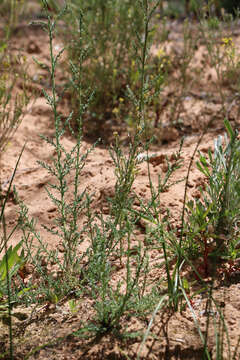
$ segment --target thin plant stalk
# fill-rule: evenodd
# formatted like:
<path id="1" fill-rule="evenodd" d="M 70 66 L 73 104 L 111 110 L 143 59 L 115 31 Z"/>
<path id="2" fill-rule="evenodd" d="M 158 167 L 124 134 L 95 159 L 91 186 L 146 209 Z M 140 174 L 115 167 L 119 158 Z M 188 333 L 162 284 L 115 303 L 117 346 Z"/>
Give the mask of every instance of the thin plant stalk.
<path id="1" fill-rule="evenodd" d="M 8 316 L 9 324 L 8 322 L 9 332 L 9 355 L 11 360 L 13 360 L 13 340 L 12 325 L 11 304 L 11 280 L 9 274 L 8 252 L 8 244 L 7 244 L 9 237 L 7 236 L 6 225 L 5 217 L 4 210 L 5 212 L 6 203 L 8 199 L 12 185 L 19 163 L 25 147 L 25 145 L 24 145 L 21 152 L 19 156 L 12 175 L 8 188 L 5 198 L 3 198 L 2 193 L 1 182 L 0 185 L 0 202 L 1 206 L 0 221 L 1 226 L 2 224 L 3 234 L 3 238 L 4 248 L 6 263 L 6 271 L 7 275 L 6 277 L 7 287 L 8 299 L 7 297 L 8 303 Z"/>
<path id="2" fill-rule="evenodd" d="M 183 204 L 181 216 L 181 230 L 179 244 L 179 249 L 181 253 L 184 233 L 185 213 L 186 209 L 187 194 L 189 178 L 195 156 L 204 136 L 211 125 L 211 124 L 213 122 L 212 118 L 208 123 L 206 127 L 203 131 L 199 138 L 195 147 L 188 166 L 184 190 Z M 182 256 L 180 256 L 177 260 L 177 266 L 176 264 L 177 272 L 180 270 L 178 270 L 182 261 Z M 177 290 L 179 287 L 179 278 L 177 275 Z"/>

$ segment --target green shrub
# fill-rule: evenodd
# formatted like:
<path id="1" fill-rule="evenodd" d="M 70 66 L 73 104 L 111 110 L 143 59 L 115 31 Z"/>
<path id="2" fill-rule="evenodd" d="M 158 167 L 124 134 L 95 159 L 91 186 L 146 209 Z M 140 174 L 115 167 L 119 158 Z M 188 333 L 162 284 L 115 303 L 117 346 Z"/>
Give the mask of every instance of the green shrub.
<path id="1" fill-rule="evenodd" d="M 198 257 L 199 253 L 204 254 L 206 263 L 210 258 L 214 263 L 221 258 L 234 259 L 238 253 L 235 247 L 239 240 L 239 229 L 240 213 L 239 198 L 240 194 L 239 179 L 239 169 L 240 143 L 236 133 L 232 128 L 229 121 L 225 120 L 225 125 L 228 133 L 225 137 L 219 136 L 215 141 L 214 156 L 209 150 L 208 157 L 201 154 L 197 166 L 202 173 L 207 177 L 206 186 L 201 189 L 201 198 L 194 201 L 188 201 L 188 207 L 189 211 L 188 236 L 187 238 L 190 243 L 190 257 L 194 254 Z"/>
<path id="2" fill-rule="evenodd" d="M 69 6 L 70 10 L 65 18 L 68 31 L 64 30 L 69 59 L 75 67 L 79 69 L 81 51 L 81 79 L 84 90 L 93 89 L 94 95 L 86 113 L 84 117 L 84 127 L 89 134 L 106 138 L 110 134 L 105 132 L 108 123 L 112 129 L 115 124 L 122 124 L 122 118 L 132 127 L 135 123 L 133 119 L 135 115 L 131 108 L 127 89 L 130 88 L 133 93 L 141 87 L 141 74 L 139 70 L 141 66 L 141 51 L 138 43 L 143 40 L 144 28 L 144 18 L 141 12 L 141 6 L 138 1 L 128 0 L 123 1 L 117 0 L 113 1 L 93 0 L 87 2 L 79 0 L 72 0 Z M 79 95 L 76 84 L 81 80 L 76 76 L 69 85 L 69 89 L 72 109 L 77 113 L 79 106 Z M 150 64 L 144 69 L 147 76 L 151 81 L 151 74 L 156 73 L 156 65 Z M 152 27 L 148 35 L 150 44 L 156 28 Z M 162 81 L 155 83 L 156 89 L 152 94 L 157 92 Z M 78 36 L 81 31 L 82 36 Z"/>
<path id="3" fill-rule="evenodd" d="M 89 87 L 94 90 L 94 96 L 89 108 L 87 128 L 92 132 L 98 132 L 101 127 L 107 120 L 115 119 L 119 106 L 120 98 L 124 98 L 126 86 L 135 80 L 133 74 L 135 71 L 135 78 L 138 76 L 135 64 L 133 60 L 134 49 L 132 43 L 135 36 L 135 31 L 140 34 L 143 29 L 143 19 L 139 12 L 139 8 L 136 1 L 129 0 L 127 1 L 91 0 L 87 2 L 79 0 L 75 0 L 71 2 L 71 11 L 68 23 L 72 39 L 68 48 L 70 58 L 74 65 L 78 67 L 79 61 L 79 52 L 82 46 L 85 50 L 83 68 L 83 82 L 86 89 Z M 70 90 L 74 94 L 71 97 L 73 110 L 77 109 L 79 105 L 79 97 L 74 88 L 72 86 Z M 82 21 L 81 25 L 84 29 L 85 36 L 81 38 L 78 37 L 80 21 Z"/>

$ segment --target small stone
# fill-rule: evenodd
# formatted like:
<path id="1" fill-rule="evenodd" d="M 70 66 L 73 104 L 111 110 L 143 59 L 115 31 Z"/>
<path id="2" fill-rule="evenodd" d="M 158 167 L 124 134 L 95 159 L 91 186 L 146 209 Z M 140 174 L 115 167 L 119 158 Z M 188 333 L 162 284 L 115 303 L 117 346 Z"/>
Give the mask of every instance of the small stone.
<path id="1" fill-rule="evenodd" d="M 134 205 L 139 206 L 140 206 L 140 202 L 137 197 L 134 201 Z M 140 193 L 139 195 L 141 196 L 143 194 Z"/>
<path id="2" fill-rule="evenodd" d="M 209 234 L 214 234 L 215 230 L 213 225 L 211 224 L 210 223 L 207 227 L 207 230 Z"/>

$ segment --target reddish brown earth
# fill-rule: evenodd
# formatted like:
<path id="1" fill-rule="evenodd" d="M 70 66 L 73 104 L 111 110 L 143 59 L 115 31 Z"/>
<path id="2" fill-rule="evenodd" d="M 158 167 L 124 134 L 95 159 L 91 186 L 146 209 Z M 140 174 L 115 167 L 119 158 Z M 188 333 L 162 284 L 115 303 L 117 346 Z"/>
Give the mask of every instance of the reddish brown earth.
<path id="1" fill-rule="evenodd" d="M 130 340 L 120 341 L 111 334 L 91 341 L 83 340 L 72 335 L 73 330 L 78 330 L 80 321 L 91 319 L 91 300 L 86 299 L 78 302 L 79 311 L 72 315 L 67 301 L 61 301 L 58 305 L 40 306 L 29 309 L 21 308 L 17 310 L 28 314 L 28 319 L 22 322 L 15 320 L 13 327 L 16 359 L 22 359 L 40 346 L 39 350 L 27 358 L 32 359 L 136 359 L 141 343 L 140 337 Z M 37 228 L 45 242 L 54 248 L 60 245 L 54 236 L 44 231 L 41 225 L 51 225 L 56 211 L 44 188 L 47 183 L 56 181 L 36 162 L 40 160 L 48 162 L 54 154 L 52 148 L 41 140 L 39 134 L 54 137 L 53 117 L 44 97 L 40 95 L 28 105 L 22 123 L 1 158 L 1 184 L 5 191 L 18 157 L 24 144 L 26 144 L 14 181 L 19 196 L 29 208 L 29 216 L 37 219 Z M 181 136 L 185 130 L 186 136 L 182 152 L 183 166 L 173 175 L 172 183 L 186 176 L 189 163 L 200 135 L 209 120 L 215 118 L 210 128 L 205 134 L 199 147 L 202 152 L 206 153 L 208 149 L 213 149 L 214 138 L 219 134 L 223 134 L 223 118 L 220 99 L 212 84 L 215 74 L 209 65 L 199 83 L 194 85 L 184 100 L 181 115 L 185 128 L 179 129 L 167 123 L 168 109 L 163 115 L 165 122 L 163 143 L 155 144 L 150 152 L 155 160 L 149 165 L 153 183 L 156 187 L 159 174 L 164 175 L 166 171 L 166 161 L 162 155 L 172 156 L 178 150 Z M 172 313 L 168 311 L 158 311 L 151 330 L 155 337 L 149 337 L 141 351 L 141 359 L 203 359 L 201 341 L 189 309 L 185 308 L 181 313 Z M 107 197 L 113 196 L 115 182 L 114 167 L 107 146 L 97 146 L 88 159 L 81 175 L 80 189 L 93 193 L 93 207 L 107 216 L 108 210 Z M 13 36 L 12 52 L 17 52 L 19 48 L 27 58 L 29 76 L 37 78 L 43 76 L 45 86 L 48 81 L 46 74 L 33 63 L 32 56 L 49 63 L 47 34 L 38 27 L 28 27 L 22 24 Z M 230 282 L 228 286 L 218 284 L 213 288 L 214 296 L 222 307 L 229 336 L 231 352 L 233 353 L 240 335 L 240 303 L 239 298 L 240 284 Z M 161 194 L 162 213 L 168 208 L 172 214 L 171 224 L 178 224 L 183 204 L 184 181 L 170 187 L 168 191 Z M 151 198 L 148 182 L 147 161 L 139 165 L 139 171 L 133 186 L 136 193 L 144 200 Z M 207 317 L 205 311 L 206 297 L 203 293 L 194 297 L 193 306 L 201 328 L 204 332 Z M 202 182 L 202 176 L 196 168 L 194 161 L 191 171 L 187 198 L 199 196 L 199 187 Z M 13 198 L 8 200 L 6 218 L 8 232 L 16 224 L 18 207 Z M 147 329 L 147 321 L 131 318 L 128 330 Z M 211 320 L 209 332 L 209 346 L 214 359 L 215 349 L 214 323 Z M 167 99 L 173 104 L 176 94 L 170 85 L 163 91 L 162 100 Z M 170 45 L 177 42 L 181 45 L 179 26 L 176 22 Z M 6 343 L 8 336 L 8 328 L 0 322 L 0 332 L 1 336 L 0 344 Z M 75 139 L 66 135 L 62 141 L 66 149 L 70 149 L 75 143 Z M 239 119 L 237 105 L 233 104 L 231 111 L 232 121 L 239 125 Z M 200 47 L 193 63 L 203 57 L 205 49 Z M 86 138 L 82 145 L 82 151 L 89 149 L 92 144 Z M 14 234 L 13 242 L 17 243 L 21 237 L 20 231 Z M 161 277 L 161 272 L 154 271 L 151 275 L 153 279 Z M 202 90 L 211 92 L 212 96 L 208 101 Z M 228 359 L 226 340 L 225 341 L 224 359 Z M 158 254 L 153 251 L 150 258 L 154 261 Z M 116 280 L 122 275 L 121 271 L 116 271 Z M 139 231 L 136 236 L 141 239 L 145 236 Z M 123 316 L 122 325 L 130 321 Z M 70 175 L 69 180 L 70 191 L 73 185 Z M 239 42 L 240 38 L 236 34 L 234 41 Z M 240 358 L 239 348 L 235 360 Z M 56 45 L 62 46 L 60 42 L 55 39 Z M 210 319 L 217 318 L 216 312 Z M 121 134 L 123 140 L 126 133 Z M 79 222 L 84 222 L 84 217 Z M 36 89 L 40 85 L 35 84 Z"/>

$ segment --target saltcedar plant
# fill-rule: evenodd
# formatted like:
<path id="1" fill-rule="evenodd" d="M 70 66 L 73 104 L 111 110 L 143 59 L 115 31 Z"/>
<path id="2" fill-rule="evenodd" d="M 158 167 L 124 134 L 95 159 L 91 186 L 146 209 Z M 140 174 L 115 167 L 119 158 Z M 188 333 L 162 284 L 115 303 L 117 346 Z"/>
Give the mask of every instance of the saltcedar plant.
<path id="1" fill-rule="evenodd" d="M 123 1 L 118 0 L 114 1 L 92 0 L 87 2 L 80 0 L 74 0 L 69 5 L 69 11 L 65 18 L 65 24 L 68 30 L 63 35 L 65 39 L 70 61 L 77 67 L 79 63 L 79 52 L 83 52 L 83 60 L 82 65 L 83 69 L 82 84 L 85 90 L 92 88 L 94 92 L 93 100 L 84 116 L 84 128 L 89 136 L 99 135 L 107 141 L 112 138 L 112 134 L 106 131 L 109 126 L 119 128 L 127 123 L 131 129 L 136 126 L 135 117 L 137 111 L 131 107 L 132 99 L 129 98 L 128 87 L 135 93 L 141 88 L 142 76 L 139 66 L 142 54 L 139 45 L 144 37 L 144 19 L 141 13 L 141 1 L 135 1 L 131 0 Z M 145 83 L 144 96 L 152 107 L 156 105 L 152 98 L 156 99 L 163 81 L 162 70 L 156 67 L 152 61 L 145 68 Z M 79 105 L 78 93 L 73 84 L 66 79 L 72 109 L 77 109 Z M 151 19 L 149 26 L 148 38 L 154 38 L 156 27 Z M 79 37 L 79 14 L 82 14 L 82 25 L 84 36 Z M 65 68 L 68 72 L 68 63 Z M 150 86 L 152 91 L 147 91 Z"/>
<path id="2" fill-rule="evenodd" d="M 147 103 L 144 96 L 149 89 L 146 77 L 146 72 L 150 27 L 150 21 L 158 2 L 144 1 L 138 2 L 145 24 L 143 37 L 138 39 L 139 54 L 138 69 L 140 76 L 139 92 L 135 93 L 129 88 L 130 97 L 132 104 L 136 109 L 136 132 L 130 142 L 128 154 L 125 154 L 120 145 L 118 134 L 115 134 L 115 145 L 109 150 L 115 166 L 116 181 L 115 186 L 115 195 L 109 202 L 110 208 L 109 215 L 106 219 L 102 214 L 97 216 L 98 222 L 92 220 L 92 215 L 89 210 L 89 236 L 91 245 L 88 252 L 88 272 L 86 276 L 89 292 L 95 303 L 96 318 L 93 323 L 88 324 L 83 331 L 90 331 L 100 333 L 115 332 L 121 330 L 120 320 L 126 315 L 131 316 L 137 313 L 147 312 L 150 308 L 148 298 L 152 296 L 152 306 L 156 300 L 152 292 L 149 296 L 145 293 L 148 282 L 149 262 L 148 251 L 139 240 L 133 247 L 134 232 L 136 225 L 136 215 L 133 211 L 134 196 L 132 186 L 137 174 L 138 155 L 142 147 L 141 142 L 142 135 L 145 131 L 146 125 L 145 108 Z M 123 269 L 123 276 L 116 283 L 113 279 L 113 270 L 112 259 L 116 259 L 116 263 L 120 263 Z"/>
<path id="3" fill-rule="evenodd" d="M 42 239 L 41 235 L 37 232 L 34 219 L 29 219 L 28 210 L 25 204 L 20 201 L 20 215 L 24 246 L 31 262 L 35 265 L 35 271 L 39 273 L 43 281 L 36 291 L 40 291 L 44 294 L 52 301 L 58 302 L 59 297 L 73 287 L 79 285 L 76 279 L 76 273 L 81 272 L 81 261 L 83 257 L 77 256 L 78 247 L 83 240 L 81 236 L 85 230 L 85 226 L 80 229 L 78 220 L 80 216 L 86 209 L 88 204 L 91 200 L 87 194 L 86 190 L 79 191 L 80 176 L 89 152 L 93 150 L 94 145 L 87 152 L 82 152 L 82 116 L 88 105 L 90 98 L 88 97 L 86 103 L 82 103 L 82 97 L 86 95 L 81 86 L 81 80 L 78 84 L 78 92 L 80 101 L 80 105 L 76 114 L 77 130 L 75 134 L 70 124 L 73 113 L 70 113 L 65 122 L 58 110 L 60 98 L 57 93 L 56 86 L 56 70 L 59 64 L 59 60 L 65 48 L 54 54 L 53 40 L 58 22 L 66 10 L 64 7 L 56 17 L 49 9 L 47 0 L 43 0 L 42 3 L 45 10 L 45 15 L 46 21 L 41 21 L 37 22 L 48 32 L 49 40 L 50 66 L 46 65 L 51 81 L 51 90 L 48 94 L 43 88 L 43 93 L 47 102 L 51 107 L 53 115 L 55 131 L 55 135 L 54 140 L 42 135 L 41 138 L 51 146 L 55 150 L 55 155 L 50 163 L 39 161 L 40 166 L 48 171 L 55 179 L 55 183 L 49 183 L 46 187 L 46 192 L 48 196 L 57 209 L 57 213 L 54 223 L 55 227 L 43 226 L 45 230 L 49 232 L 57 238 L 64 249 L 62 257 L 59 253 L 57 249 L 50 251 Z M 57 264 L 58 272 L 62 274 L 61 280 L 55 279 L 40 265 L 44 257 L 46 263 L 53 262 Z M 67 129 L 75 136 L 77 141 L 69 151 L 65 148 L 62 139 Z M 73 79 L 77 76 L 81 79 L 81 65 L 77 68 L 71 63 L 72 75 Z M 68 180 L 71 173 L 73 180 L 73 191 L 69 190 Z M 37 239 L 38 244 L 33 251 L 32 239 Z M 80 64 L 82 58 L 80 53 Z"/>
<path id="4" fill-rule="evenodd" d="M 132 41 L 136 37 L 135 32 L 142 33 L 143 27 L 143 20 L 139 10 L 138 2 L 130 0 L 127 1 L 91 0 L 87 2 L 80 0 L 73 0 L 69 5 L 70 10 L 66 20 L 68 31 L 71 35 L 71 41 L 64 33 L 70 59 L 77 67 L 79 59 L 79 51 L 85 50 L 83 66 L 84 68 L 83 83 L 84 89 L 92 88 L 95 92 L 94 98 L 86 116 L 88 120 L 85 126 L 87 132 L 92 134 L 101 131 L 104 126 L 103 136 L 106 129 L 105 121 L 116 118 L 119 105 L 119 99 L 124 97 L 126 89 L 126 85 L 130 83 L 131 73 L 133 71 L 133 54 Z M 73 109 L 78 108 L 79 102 L 78 95 L 71 85 L 69 90 L 72 94 L 71 99 L 71 105 Z M 80 10 L 83 15 L 83 21 L 85 34 L 84 38 L 79 38 L 78 25 L 79 14 Z"/>

